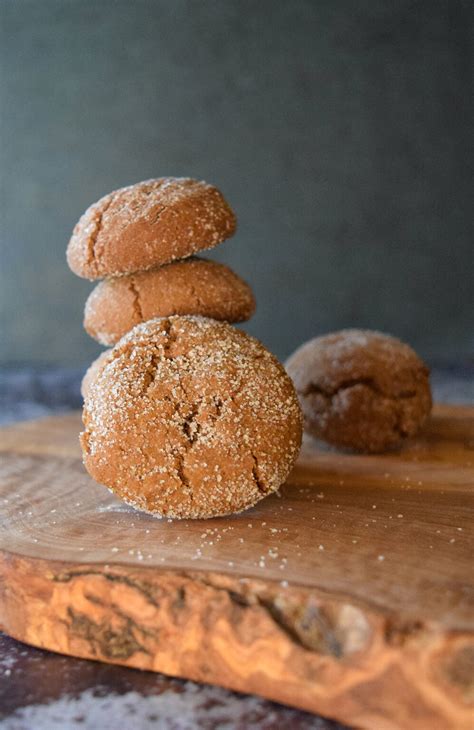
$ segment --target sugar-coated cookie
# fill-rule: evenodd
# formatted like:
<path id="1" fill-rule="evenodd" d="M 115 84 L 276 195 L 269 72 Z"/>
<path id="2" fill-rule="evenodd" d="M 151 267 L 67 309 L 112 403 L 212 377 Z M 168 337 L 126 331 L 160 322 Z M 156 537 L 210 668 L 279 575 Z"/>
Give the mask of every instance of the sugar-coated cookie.
<path id="1" fill-rule="evenodd" d="M 89 334 L 104 345 L 113 345 L 134 326 L 155 317 L 194 314 L 230 322 L 239 322 L 249 319 L 255 310 L 255 301 L 250 287 L 226 265 L 194 257 L 140 273 L 107 279 L 99 283 L 91 293 L 85 305 L 84 326 Z"/>
<path id="2" fill-rule="evenodd" d="M 186 178 L 167 177 L 145 181 L 111 192 L 89 207 L 75 226 L 67 251 L 67 259 L 70 267 L 77 275 L 91 280 L 146 270 L 190 255 L 200 250 L 212 248 L 235 233 L 236 217 L 218 189 L 204 182 Z"/>
<path id="3" fill-rule="evenodd" d="M 350 329 L 316 338 L 302 345 L 286 362 L 286 368 L 295 385 L 303 411 L 306 429 L 315 436 L 336 445 L 366 452 L 380 452 L 395 446 L 405 438 L 416 434 L 430 413 L 432 403 L 428 368 L 410 347 L 394 337 L 373 331 Z"/>
<path id="4" fill-rule="evenodd" d="M 84 430 L 81 439 L 85 466 L 92 477 L 112 490 L 127 503 L 154 514 L 182 518 L 204 518 L 242 511 L 278 489 L 286 479 L 298 454 L 301 440 L 302 416 L 293 384 L 278 360 L 255 339 L 228 324 L 203 317 L 173 316 L 149 321 L 134 328 L 115 345 L 87 389 L 83 414 Z"/>

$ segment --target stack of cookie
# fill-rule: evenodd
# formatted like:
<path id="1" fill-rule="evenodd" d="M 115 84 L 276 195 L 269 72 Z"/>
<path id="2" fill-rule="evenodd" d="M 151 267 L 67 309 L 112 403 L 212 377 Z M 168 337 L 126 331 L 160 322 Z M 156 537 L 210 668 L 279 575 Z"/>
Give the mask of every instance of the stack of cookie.
<path id="1" fill-rule="evenodd" d="M 91 475 L 131 504 L 152 513 L 174 517 L 207 517 L 242 511 L 281 486 L 291 469 L 301 444 L 301 413 L 294 388 L 280 363 L 259 342 L 228 324 L 248 320 L 256 307 L 250 287 L 225 265 L 193 257 L 196 252 L 216 246 L 235 232 L 236 218 L 220 192 L 213 186 L 187 178 L 159 178 L 111 192 L 88 209 L 77 223 L 67 250 L 68 265 L 79 277 L 102 280 L 90 295 L 85 308 L 85 328 L 98 342 L 114 347 L 101 355 L 90 367 L 83 382 L 85 430 L 81 439 L 85 466 Z"/>
<path id="2" fill-rule="evenodd" d="M 89 208 L 76 225 L 67 252 L 68 265 L 76 275 L 92 280 L 104 279 L 92 292 L 86 303 L 84 325 L 87 332 L 103 345 L 112 346 L 135 325 L 152 318 L 174 315 L 196 314 L 234 323 L 248 320 L 255 310 L 254 297 L 248 285 L 225 265 L 191 256 L 200 250 L 212 248 L 234 234 L 236 227 L 236 217 L 219 191 L 213 186 L 187 178 L 162 178 L 139 183 L 110 193 Z"/>

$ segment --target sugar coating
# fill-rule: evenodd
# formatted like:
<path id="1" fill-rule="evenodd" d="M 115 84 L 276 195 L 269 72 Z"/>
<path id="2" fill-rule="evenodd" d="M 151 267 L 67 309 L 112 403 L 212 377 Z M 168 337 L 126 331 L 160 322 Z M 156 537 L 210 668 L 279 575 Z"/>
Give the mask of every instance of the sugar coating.
<path id="1" fill-rule="evenodd" d="M 368 452 L 379 452 L 397 445 L 403 439 L 417 433 L 429 414 L 432 403 L 428 368 L 408 345 L 393 337 L 375 331 L 348 329 L 313 339 L 302 345 L 286 362 L 286 368 L 296 387 L 305 418 L 305 426 L 310 433 L 333 444 Z"/>
<path id="2" fill-rule="evenodd" d="M 86 371 L 82 379 L 81 386 L 81 396 L 85 399 L 91 385 L 95 380 L 102 366 L 106 361 L 111 352 L 111 348 L 101 353 L 91 364 Z"/>
<path id="3" fill-rule="evenodd" d="M 294 387 L 280 363 L 258 341 L 228 324 L 197 316 L 173 316 L 148 321 L 134 328 L 104 357 L 86 391 L 83 418 L 85 429 L 81 437 L 85 465 L 92 477 L 112 490 L 129 504 L 151 513 L 171 517 L 203 518 L 242 511 L 278 489 L 286 479 L 296 459 L 301 443 L 302 417 Z"/>
<path id="4" fill-rule="evenodd" d="M 255 309 L 255 301 L 250 287 L 228 267 L 223 264 L 195 257 L 175 262 L 144 272 L 106 279 L 98 284 L 90 294 L 85 306 L 84 325 L 86 331 L 103 345 L 113 345 L 134 326 L 151 318 L 168 316 L 194 314 L 231 322 L 240 322 L 249 319 Z"/>
<path id="5" fill-rule="evenodd" d="M 167 177 L 144 181 L 109 193 L 87 209 L 75 227 L 67 249 L 68 264 L 74 273 L 84 278 L 95 279 L 142 271 L 188 256 L 200 250 L 211 248 L 232 235 L 236 228 L 236 217 L 218 189 L 204 182 L 186 178 Z"/>

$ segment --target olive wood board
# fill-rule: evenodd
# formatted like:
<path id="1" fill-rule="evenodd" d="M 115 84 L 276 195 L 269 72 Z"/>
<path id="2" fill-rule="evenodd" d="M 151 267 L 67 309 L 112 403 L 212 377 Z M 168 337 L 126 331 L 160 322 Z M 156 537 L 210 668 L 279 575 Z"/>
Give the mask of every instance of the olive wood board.
<path id="1" fill-rule="evenodd" d="M 89 478 L 82 465 L 78 440 L 80 413 L 17 424 L 0 430 L 0 627 L 15 639 L 66 654 L 156 671 L 256 694 L 333 718 L 351 725 L 375 730 L 472 728 L 474 701 L 474 583 L 473 579 L 474 449 L 474 407 L 437 405 L 423 433 L 396 452 L 376 457 L 335 452 L 308 438 L 293 472 L 282 490 L 243 514 L 211 520 L 181 521 L 154 518 L 127 506 Z"/>

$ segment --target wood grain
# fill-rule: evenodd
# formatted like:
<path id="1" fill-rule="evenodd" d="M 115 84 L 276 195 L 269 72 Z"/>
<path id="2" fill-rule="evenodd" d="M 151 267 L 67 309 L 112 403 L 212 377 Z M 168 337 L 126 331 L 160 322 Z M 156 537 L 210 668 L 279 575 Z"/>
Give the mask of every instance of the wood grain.
<path id="1" fill-rule="evenodd" d="M 307 440 L 295 470 L 279 496 L 270 497 L 243 515 L 209 521 L 162 521 L 132 510 L 90 480 L 82 468 L 77 440 L 81 420 L 77 414 L 16 425 L 0 432 L 0 624 L 8 634 L 35 645 L 69 654 L 154 670 L 254 693 L 362 727 L 391 730 L 397 728 L 471 728 L 474 696 L 474 590 L 472 577 L 474 477 L 474 408 L 438 406 L 424 434 L 398 453 L 374 457 L 340 454 Z"/>

